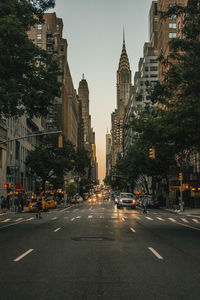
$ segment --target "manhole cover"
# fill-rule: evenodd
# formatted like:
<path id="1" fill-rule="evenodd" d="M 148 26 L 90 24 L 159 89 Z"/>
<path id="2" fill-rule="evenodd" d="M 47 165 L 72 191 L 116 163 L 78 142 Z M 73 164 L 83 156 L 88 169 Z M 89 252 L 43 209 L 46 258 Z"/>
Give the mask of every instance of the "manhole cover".
<path id="1" fill-rule="evenodd" d="M 72 240 L 77 241 L 110 241 L 114 240 L 114 239 L 107 237 L 71 237 Z"/>

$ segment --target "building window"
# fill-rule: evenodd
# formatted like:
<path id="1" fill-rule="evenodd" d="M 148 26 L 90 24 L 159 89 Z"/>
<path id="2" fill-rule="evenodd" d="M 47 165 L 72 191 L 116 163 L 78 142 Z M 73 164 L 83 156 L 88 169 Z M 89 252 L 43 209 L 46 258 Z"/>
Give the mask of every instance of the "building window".
<path id="1" fill-rule="evenodd" d="M 147 71 L 149 70 L 148 66 L 145 66 L 145 71 L 149 72 Z"/>
<path id="2" fill-rule="evenodd" d="M 177 27 L 176 23 L 169 23 L 169 28 L 171 28 L 176 29 Z"/>
<path id="3" fill-rule="evenodd" d="M 151 74 L 150 77 L 153 78 L 157 78 L 158 75 L 156 74 Z"/>
<path id="4" fill-rule="evenodd" d="M 40 48 L 42 48 L 42 44 L 40 43 L 39 43 L 36 45 Z"/>
<path id="5" fill-rule="evenodd" d="M 150 59 L 150 63 L 157 63 L 157 59 Z"/>
<path id="6" fill-rule="evenodd" d="M 150 69 L 150 71 L 158 71 L 158 67 L 156 66 L 151 66 Z"/>
<path id="7" fill-rule="evenodd" d="M 57 23 L 56 28 L 56 30 L 59 31 L 60 29 L 60 27 Z"/>
<path id="8" fill-rule="evenodd" d="M 40 40 L 42 39 L 42 34 L 37 34 L 37 39 Z"/>
<path id="9" fill-rule="evenodd" d="M 38 30 L 42 30 L 42 24 L 37 24 L 37 28 Z"/>
<path id="10" fill-rule="evenodd" d="M 169 38 L 176 38 L 177 36 L 176 32 L 169 32 Z"/>
<path id="11" fill-rule="evenodd" d="M 154 18 L 154 24 L 158 24 L 158 18 Z"/>
<path id="12" fill-rule="evenodd" d="M 170 18 L 168 19 L 173 20 L 177 18 L 178 17 L 174 14 L 168 17 Z"/>

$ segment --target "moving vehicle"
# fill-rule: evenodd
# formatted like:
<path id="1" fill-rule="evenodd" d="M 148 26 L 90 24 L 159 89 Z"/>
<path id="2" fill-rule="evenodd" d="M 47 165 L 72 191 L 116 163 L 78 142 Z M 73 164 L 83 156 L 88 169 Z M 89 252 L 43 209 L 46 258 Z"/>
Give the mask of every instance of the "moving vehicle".
<path id="1" fill-rule="evenodd" d="M 129 207 L 133 209 L 137 208 L 136 207 L 136 197 L 131 193 L 126 193 L 122 192 L 124 193 L 120 193 L 117 203 L 117 208 L 120 209 L 122 207 Z"/>
<path id="2" fill-rule="evenodd" d="M 96 203 L 96 196 L 95 195 L 91 195 L 88 199 L 88 201 L 91 205 L 91 203 Z"/>
<path id="3" fill-rule="evenodd" d="M 50 196 L 45 199 L 46 203 L 46 208 L 56 208 L 57 207 L 57 203 L 55 199 L 54 200 L 54 196 Z"/>
<path id="4" fill-rule="evenodd" d="M 31 201 L 30 201 L 28 206 L 29 212 L 33 212 L 37 211 L 37 198 L 32 198 Z M 42 203 L 42 210 L 45 211 L 47 210 L 46 202 L 43 198 Z"/>

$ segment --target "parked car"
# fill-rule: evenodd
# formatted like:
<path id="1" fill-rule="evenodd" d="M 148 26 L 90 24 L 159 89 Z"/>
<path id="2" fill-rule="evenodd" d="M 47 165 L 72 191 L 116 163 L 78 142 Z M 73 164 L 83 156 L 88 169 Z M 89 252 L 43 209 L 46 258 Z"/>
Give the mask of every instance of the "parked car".
<path id="1" fill-rule="evenodd" d="M 120 193 L 117 203 L 117 208 L 120 209 L 122 207 L 129 207 L 133 209 L 137 208 L 136 207 L 136 197 L 131 193 Z"/>

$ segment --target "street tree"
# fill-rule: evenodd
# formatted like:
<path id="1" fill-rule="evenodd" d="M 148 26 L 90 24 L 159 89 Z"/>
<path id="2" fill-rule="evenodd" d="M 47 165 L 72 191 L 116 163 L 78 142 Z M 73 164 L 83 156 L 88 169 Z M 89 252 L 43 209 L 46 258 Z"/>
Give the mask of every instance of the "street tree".
<path id="1" fill-rule="evenodd" d="M 199 75 L 200 73 L 200 0 L 189 0 L 186 7 L 175 5 L 170 8 L 169 11 L 162 13 L 162 19 L 173 15 L 180 16 L 184 19 L 182 33 L 182 37 L 173 39 L 170 42 L 170 53 L 167 58 L 161 57 L 159 58 L 161 63 L 165 66 L 166 70 L 163 81 L 158 83 L 153 89 L 151 95 L 151 99 L 156 106 L 159 107 L 159 112 L 157 120 L 162 123 L 168 143 L 176 146 L 176 151 L 177 153 L 185 151 L 185 149 L 192 150 L 194 149 L 199 150 L 200 146 L 199 140 L 200 140 L 200 79 Z"/>
<path id="2" fill-rule="evenodd" d="M 45 51 L 41 49 L 30 40 L 28 36 L 28 31 L 35 26 L 43 23 L 43 15 L 46 10 L 54 7 L 56 1 L 50 0 L 1 0 L 0 3 L 0 116 L 10 117 L 15 116 L 19 116 L 26 114 L 31 117 L 35 116 L 37 117 L 47 115 L 55 97 L 60 96 L 60 84 L 58 80 L 60 73 L 59 68 L 54 58 Z"/>
<path id="3" fill-rule="evenodd" d="M 30 168 L 32 173 L 36 173 L 38 176 L 42 178 L 42 184 L 43 190 L 45 187 L 45 182 L 48 181 L 56 188 L 60 188 L 63 187 L 64 179 L 64 175 L 68 172 L 74 168 L 74 162 L 75 152 L 74 147 L 71 142 L 67 141 L 63 141 L 63 148 L 58 148 L 58 140 L 56 136 L 52 137 L 53 136 L 47 136 L 39 146 L 37 146 L 35 150 L 29 152 L 28 156 L 26 160 L 27 167 Z"/>

